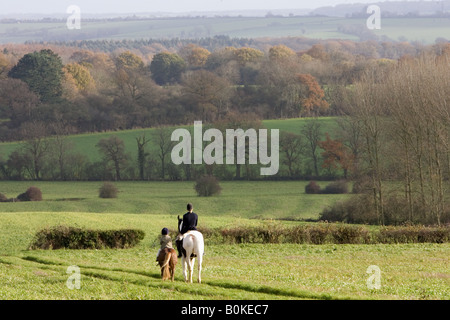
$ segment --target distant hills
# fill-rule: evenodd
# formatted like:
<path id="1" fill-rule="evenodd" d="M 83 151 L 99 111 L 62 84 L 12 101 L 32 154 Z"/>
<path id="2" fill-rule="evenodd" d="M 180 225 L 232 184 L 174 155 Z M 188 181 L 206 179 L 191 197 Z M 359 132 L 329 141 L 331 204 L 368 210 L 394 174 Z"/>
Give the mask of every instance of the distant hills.
<path id="1" fill-rule="evenodd" d="M 418 16 L 435 16 L 450 15 L 450 0 L 443 0 L 441 1 L 395 1 L 375 2 L 372 4 L 380 6 L 382 16 L 386 17 L 401 16 L 417 17 Z M 323 7 L 313 10 L 308 14 L 312 15 L 330 16 L 339 17 L 356 17 L 367 16 L 366 10 L 369 4 L 365 3 L 356 3 L 352 4 L 341 4 L 334 6 Z"/>
<path id="2" fill-rule="evenodd" d="M 134 19 L 189 17 L 240 17 L 271 17 L 276 16 L 280 17 L 307 16 L 353 17 L 354 18 L 367 16 L 366 10 L 369 4 L 365 3 L 359 3 L 355 0 L 355 3 L 349 4 L 339 4 L 335 6 L 328 6 L 315 9 L 299 8 L 272 10 L 255 8 L 254 10 L 232 11 L 196 11 L 180 13 L 168 12 L 147 12 L 125 13 L 111 13 L 93 14 L 86 12 L 83 13 L 82 19 L 87 20 L 98 20 L 123 18 Z M 410 17 L 427 16 L 443 16 L 450 15 L 450 0 L 442 0 L 422 1 L 382 1 L 371 3 L 379 6 L 381 9 L 382 16 L 387 17 L 406 16 Z M 40 20 L 67 19 L 67 12 L 57 12 L 45 14 L 40 13 L 32 14 L 26 13 L 4 14 L 0 13 L 0 23 L 10 23 L 15 21 Z"/>

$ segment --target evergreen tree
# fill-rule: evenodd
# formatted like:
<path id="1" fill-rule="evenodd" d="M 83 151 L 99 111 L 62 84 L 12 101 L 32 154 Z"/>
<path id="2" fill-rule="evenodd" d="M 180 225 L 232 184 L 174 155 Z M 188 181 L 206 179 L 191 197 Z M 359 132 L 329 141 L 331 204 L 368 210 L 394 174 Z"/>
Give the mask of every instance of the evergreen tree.
<path id="1" fill-rule="evenodd" d="M 64 76 L 63 69 L 63 64 L 61 58 L 51 50 L 47 49 L 24 55 L 19 61 L 11 70 L 8 75 L 9 77 L 19 79 L 28 84 L 30 90 L 38 94 L 42 102 L 49 102 L 61 96 L 63 91 L 62 82 Z"/>

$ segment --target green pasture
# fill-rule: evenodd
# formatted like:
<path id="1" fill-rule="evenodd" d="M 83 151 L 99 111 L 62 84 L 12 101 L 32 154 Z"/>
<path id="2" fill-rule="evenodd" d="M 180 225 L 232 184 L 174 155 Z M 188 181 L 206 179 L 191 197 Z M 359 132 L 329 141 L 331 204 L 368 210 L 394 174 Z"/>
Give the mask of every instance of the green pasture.
<path id="1" fill-rule="evenodd" d="M 224 35 L 231 37 L 247 38 L 282 37 L 305 37 L 317 39 L 341 39 L 358 40 L 357 36 L 343 33 L 339 31 L 339 26 L 355 26 L 361 28 L 366 28 L 366 18 L 354 18 L 293 16 L 295 17 L 222 17 L 171 18 L 142 20 L 82 22 L 80 30 L 69 30 L 66 25 L 66 21 L 46 22 L 0 23 L 0 43 L 22 43 L 26 41 L 81 40 L 124 40 L 187 38 L 200 38 Z M 419 41 L 428 44 L 434 43 L 438 37 L 450 38 L 450 20 L 443 18 L 424 18 L 411 17 L 407 18 L 383 18 L 381 22 L 381 30 L 373 30 L 377 36 L 386 36 L 393 40 Z"/>
<path id="2" fill-rule="evenodd" d="M 35 182 L 43 193 L 44 201 L 31 203 L 0 203 L 0 299 L 196 299 L 284 299 L 450 299 L 450 244 L 353 245 L 265 244 L 209 244 L 207 239 L 201 284 L 184 284 L 180 263 L 177 267 L 175 282 L 162 282 L 154 260 L 158 246 L 158 234 L 163 227 L 176 228 L 176 215 L 184 213 L 186 202 L 192 201 L 201 226 L 215 228 L 264 225 L 270 223 L 293 225 L 306 222 L 298 221 L 269 221 L 260 218 L 314 218 L 325 204 L 342 199 L 346 195 L 304 195 L 304 182 L 224 182 L 222 195 L 211 198 L 196 197 L 190 182 L 118 182 L 119 197 L 115 199 L 99 199 L 96 192 L 101 183 L 93 182 L 66 183 L 60 182 Z M 140 244 L 130 249 L 83 250 L 27 250 L 34 235 L 40 229 L 61 224 L 96 229 L 139 228 L 147 234 Z M 11 196 L 24 191 L 30 182 L 0 182 L 0 192 Z M 67 267 L 77 265 L 81 273 L 81 289 L 70 290 L 66 285 L 68 278 Z M 371 289 L 366 285 L 370 275 L 366 271 L 373 264 L 381 269 L 381 289 Z"/>
<path id="3" fill-rule="evenodd" d="M 198 197 L 194 189 L 194 181 L 180 182 L 119 182 L 114 184 L 119 188 L 118 199 L 98 199 L 98 190 L 103 182 L 24 182 L 2 181 L 0 185 L 0 192 L 4 194 L 9 198 L 15 197 L 31 186 L 35 186 L 41 189 L 44 201 L 40 202 L 14 203 L 1 203 L 0 212 L 79 212 L 166 215 L 171 215 L 175 216 L 183 213 L 188 202 L 193 202 L 198 213 L 202 216 L 223 218 L 228 217 L 231 221 L 236 218 L 255 219 L 283 219 L 288 220 L 317 219 L 320 212 L 327 206 L 332 204 L 336 201 L 348 197 L 348 195 L 308 195 L 303 192 L 308 181 L 224 181 L 220 183 L 222 190 L 220 196 L 210 197 Z M 323 188 L 328 182 L 318 182 Z"/>
<path id="4" fill-rule="evenodd" d="M 151 140 L 146 149 L 152 154 L 156 156 L 158 149 L 155 134 L 155 128 L 149 128 L 145 129 L 141 129 L 117 131 L 87 134 L 83 134 L 68 136 L 72 146 L 71 150 L 77 153 L 84 154 L 91 161 L 99 161 L 101 156 L 96 145 L 102 139 L 106 139 L 112 136 L 116 136 L 123 140 L 125 145 L 125 150 L 134 158 L 136 158 L 137 150 L 136 138 L 145 135 L 147 139 Z M 300 134 L 302 129 L 311 118 L 292 118 L 294 119 L 276 120 L 267 120 L 263 121 L 263 126 L 268 129 L 278 129 L 282 132 L 291 132 L 296 134 Z M 316 119 L 320 124 L 323 137 L 324 140 L 327 131 L 332 137 L 337 127 L 336 120 L 332 117 L 323 117 Z M 9 155 L 20 146 L 20 142 L 9 142 L 7 143 L 0 143 L 0 158 L 7 159 Z M 193 123 L 187 126 L 171 127 L 170 132 L 178 128 L 185 128 L 189 129 L 193 139 Z M 205 123 L 202 128 L 206 130 L 207 126 Z"/>

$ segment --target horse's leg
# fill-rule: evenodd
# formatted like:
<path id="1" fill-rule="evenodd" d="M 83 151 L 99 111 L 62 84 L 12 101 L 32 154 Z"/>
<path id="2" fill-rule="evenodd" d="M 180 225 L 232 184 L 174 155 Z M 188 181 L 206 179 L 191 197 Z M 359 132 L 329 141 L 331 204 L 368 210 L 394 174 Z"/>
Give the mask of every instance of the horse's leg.
<path id="1" fill-rule="evenodd" d="M 198 283 L 201 283 L 201 279 L 202 263 L 203 257 L 204 256 L 200 255 L 198 257 Z"/>
<path id="2" fill-rule="evenodd" d="M 182 258 L 183 272 L 184 278 L 186 283 L 187 281 L 187 261 L 186 257 L 183 256 Z"/>
<path id="3" fill-rule="evenodd" d="M 193 274 L 194 270 L 195 258 L 191 258 L 190 260 L 189 258 L 189 282 L 192 283 L 193 281 Z"/>

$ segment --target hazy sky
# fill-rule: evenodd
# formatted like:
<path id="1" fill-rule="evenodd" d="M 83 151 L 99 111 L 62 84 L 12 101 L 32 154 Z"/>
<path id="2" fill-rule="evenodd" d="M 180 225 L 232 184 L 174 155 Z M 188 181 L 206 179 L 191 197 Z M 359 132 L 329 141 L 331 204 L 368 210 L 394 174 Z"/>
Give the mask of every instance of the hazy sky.
<path id="1" fill-rule="evenodd" d="M 1 0 L 2 4 L 0 14 L 21 13 L 19 14 L 32 13 L 65 13 L 69 5 L 78 5 L 83 13 L 112 13 L 145 12 L 178 12 L 201 11 L 212 11 L 266 9 L 308 9 L 331 5 L 335 5 L 341 3 L 371 3 L 382 2 L 375 0 Z"/>

